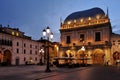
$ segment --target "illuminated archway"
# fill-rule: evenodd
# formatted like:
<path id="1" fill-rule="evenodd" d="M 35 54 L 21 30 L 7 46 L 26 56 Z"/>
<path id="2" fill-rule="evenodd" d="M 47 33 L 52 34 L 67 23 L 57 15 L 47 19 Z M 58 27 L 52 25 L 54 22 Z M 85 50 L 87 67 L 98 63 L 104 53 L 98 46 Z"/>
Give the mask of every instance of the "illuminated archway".
<path id="1" fill-rule="evenodd" d="M 3 62 L 6 62 L 7 65 L 10 65 L 11 63 L 11 56 L 12 56 L 10 51 L 9 50 L 5 50 L 3 56 Z"/>
<path id="2" fill-rule="evenodd" d="M 92 55 L 93 64 L 99 64 L 100 65 L 104 64 L 104 58 L 105 54 L 104 54 L 103 50 L 99 49 L 95 49 Z"/>
<path id="3" fill-rule="evenodd" d="M 75 57 L 75 51 L 71 50 L 67 50 L 64 54 L 65 57 Z"/>
<path id="4" fill-rule="evenodd" d="M 77 54 L 77 58 L 82 58 L 83 51 L 81 50 L 82 49 L 78 50 Z"/>
<path id="5" fill-rule="evenodd" d="M 87 59 L 87 55 L 86 52 L 80 49 L 79 49 L 77 53 L 78 63 L 83 63 L 83 58 L 84 60 L 84 64 L 88 63 L 86 62 L 88 61 L 84 59 Z"/>
<path id="6" fill-rule="evenodd" d="M 113 53 L 113 57 L 114 61 L 119 60 L 120 60 L 120 52 L 117 51 Z"/>

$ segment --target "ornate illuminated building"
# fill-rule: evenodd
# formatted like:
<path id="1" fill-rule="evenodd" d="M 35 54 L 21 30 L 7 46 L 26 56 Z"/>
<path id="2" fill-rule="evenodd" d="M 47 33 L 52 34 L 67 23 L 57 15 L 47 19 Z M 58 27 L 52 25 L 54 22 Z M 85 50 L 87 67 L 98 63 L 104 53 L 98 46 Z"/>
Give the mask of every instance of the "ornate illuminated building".
<path id="1" fill-rule="evenodd" d="M 17 28 L 10 28 L 9 24 L 7 27 L 2 27 L 4 26 L 0 25 L 0 65 L 18 65 L 33 64 L 37 64 L 39 63 L 41 58 L 42 58 L 42 63 L 45 63 L 46 55 L 46 51 L 45 44 L 46 46 L 45 42 L 47 41 L 43 40 L 32 40 L 31 37 L 24 35 L 24 32 L 22 32 Z M 57 52 L 56 54 L 57 45 L 56 44 L 58 43 L 50 43 L 51 46 L 52 44 L 52 49 L 51 47 L 49 48 L 50 56 L 50 57 L 54 57 L 54 53 L 56 56 Z M 42 51 L 43 50 L 45 51 Z"/>
<path id="2" fill-rule="evenodd" d="M 60 30 L 61 38 L 59 56 L 61 60 L 58 62 L 62 63 L 60 64 L 65 63 L 66 59 L 71 60 L 71 58 L 74 63 L 83 63 L 83 61 L 87 64 L 97 64 L 102 65 L 106 63 L 110 64 L 108 65 L 115 64 L 113 63 L 117 60 L 120 60 L 120 51 L 117 50 L 120 50 L 120 35 L 117 36 L 117 38 L 119 42 L 119 47 L 115 48 L 113 44 L 114 43 L 115 43 L 116 38 L 115 34 L 112 33 L 111 23 L 108 14 L 108 10 L 106 15 L 105 13 L 102 9 L 98 8 L 93 8 L 88 10 L 75 12 L 71 14 L 65 19 L 63 23 L 61 22 Z M 115 59 L 113 59 L 113 54 L 116 53 L 117 53 L 117 58 Z"/>

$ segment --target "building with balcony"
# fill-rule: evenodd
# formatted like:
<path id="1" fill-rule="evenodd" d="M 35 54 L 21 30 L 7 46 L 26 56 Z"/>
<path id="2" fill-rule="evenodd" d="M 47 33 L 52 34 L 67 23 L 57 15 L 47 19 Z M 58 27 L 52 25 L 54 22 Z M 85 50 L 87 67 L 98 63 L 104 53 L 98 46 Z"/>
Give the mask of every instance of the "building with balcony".
<path id="1" fill-rule="evenodd" d="M 115 63 L 117 61 L 115 60 L 120 60 L 120 47 L 117 46 L 120 46 L 119 42 L 120 38 L 120 35 L 116 34 L 115 35 L 112 31 L 111 23 L 109 17 L 108 12 L 108 10 L 106 14 L 101 8 L 96 7 L 94 8 L 82 11 L 75 12 L 67 16 L 63 23 L 62 21 L 61 23 L 60 30 L 60 39 L 61 37 L 60 43 L 60 47 L 59 56 L 61 60 L 59 60 L 60 64 L 65 63 L 66 59 L 68 59 L 67 63 L 68 61 L 69 63 L 72 58 L 72 62 L 81 64 L 82 63 L 88 64 L 103 65 L 107 63 L 107 64 L 111 65 Z M 114 60 L 113 57 L 113 56 L 115 52 L 117 54 L 117 58 L 116 55 Z M 116 38 L 118 42 L 115 42 Z"/>

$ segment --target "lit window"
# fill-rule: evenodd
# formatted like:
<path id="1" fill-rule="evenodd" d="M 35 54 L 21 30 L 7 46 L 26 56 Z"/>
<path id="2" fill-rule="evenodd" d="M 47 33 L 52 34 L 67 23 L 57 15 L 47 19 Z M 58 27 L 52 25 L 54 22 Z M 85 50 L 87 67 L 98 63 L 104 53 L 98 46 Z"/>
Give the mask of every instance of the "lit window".
<path id="1" fill-rule="evenodd" d="M 12 35 L 15 35 L 14 31 L 13 33 L 12 31 Z"/>
<path id="2" fill-rule="evenodd" d="M 30 64 L 33 63 L 33 60 L 31 56 L 30 59 Z"/>

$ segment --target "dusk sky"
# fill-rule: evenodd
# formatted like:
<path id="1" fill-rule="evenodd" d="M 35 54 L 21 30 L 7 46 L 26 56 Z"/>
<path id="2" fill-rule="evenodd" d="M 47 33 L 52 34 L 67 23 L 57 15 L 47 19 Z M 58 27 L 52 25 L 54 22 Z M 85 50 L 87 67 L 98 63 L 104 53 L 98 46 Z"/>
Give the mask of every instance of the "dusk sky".
<path id="1" fill-rule="evenodd" d="M 94 7 L 98 7 L 104 10 L 105 14 L 107 11 L 107 6 L 109 10 L 109 15 L 111 23 L 113 27 L 113 31 L 117 33 L 120 33 L 120 0 L 0 0 L 0 24 L 2 24 L 4 26 L 10 25 L 10 27 L 15 28 L 19 28 L 20 31 L 25 32 L 25 35 L 30 36 L 34 39 L 36 40 L 40 39 L 41 36 L 42 38 L 42 30 L 47 27 L 45 26 L 50 26 L 51 29 L 54 35 L 54 40 L 52 41 L 60 41 L 59 37 L 60 35 L 59 28 L 60 30 L 60 18 L 62 18 L 62 21 L 70 14 L 74 12 L 79 11 L 86 10 Z"/>

